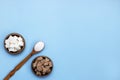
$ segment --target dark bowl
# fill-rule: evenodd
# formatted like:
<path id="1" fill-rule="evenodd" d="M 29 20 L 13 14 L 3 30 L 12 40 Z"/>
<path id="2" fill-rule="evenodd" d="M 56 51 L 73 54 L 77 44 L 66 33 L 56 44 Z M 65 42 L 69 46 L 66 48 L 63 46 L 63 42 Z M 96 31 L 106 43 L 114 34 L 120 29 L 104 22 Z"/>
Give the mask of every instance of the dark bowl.
<path id="1" fill-rule="evenodd" d="M 17 33 L 10 33 L 12 34 L 8 34 L 5 39 L 4 42 L 4 47 L 8 53 L 13 54 L 17 54 L 21 53 L 24 49 L 25 47 L 25 40 L 22 35 L 21 35 Z M 5 47 L 5 40 L 9 38 L 10 35 L 13 36 L 21 37 L 23 39 L 24 45 L 24 46 L 21 47 L 21 49 L 15 52 L 7 50 L 9 49 Z"/>
<path id="2" fill-rule="evenodd" d="M 40 76 L 40 74 L 39 77 L 43 77 L 48 75 L 52 72 L 53 68 L 53 63 L 51 59 L 49 57 L 45 56 L 39 56 L 37 57 L 32 61 L 31 66 L 33 72 L 37 77 L 38 75 L 36 75 L 36 73 L 33 68 L 33 64 L 36 60 L 36 59 L 40 57 L 47 58 L 49 59 L 52 64 L 52 67 L 50 69 L 51 71 L 50 72 Z"/>

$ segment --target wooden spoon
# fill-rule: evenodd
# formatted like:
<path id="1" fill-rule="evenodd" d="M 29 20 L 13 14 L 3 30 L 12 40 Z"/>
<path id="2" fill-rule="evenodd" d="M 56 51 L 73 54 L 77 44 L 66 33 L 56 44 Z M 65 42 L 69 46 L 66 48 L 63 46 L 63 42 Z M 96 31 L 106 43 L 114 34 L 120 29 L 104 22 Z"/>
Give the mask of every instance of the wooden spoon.
<path id="1" fill-rule="evenodd" d="M 9 78 L 11 78 L 15 73 L 17 71 L 30 59 L 33 55 L 43 50 L 44 48 L 44 42 L 40 41 L 41 42 L 37 42 L 34 47 L 31 53 L 20 62 L 14 69 L 10 72 L 9 73 L 4 79 L 5 80 L 9 80 Z"/>

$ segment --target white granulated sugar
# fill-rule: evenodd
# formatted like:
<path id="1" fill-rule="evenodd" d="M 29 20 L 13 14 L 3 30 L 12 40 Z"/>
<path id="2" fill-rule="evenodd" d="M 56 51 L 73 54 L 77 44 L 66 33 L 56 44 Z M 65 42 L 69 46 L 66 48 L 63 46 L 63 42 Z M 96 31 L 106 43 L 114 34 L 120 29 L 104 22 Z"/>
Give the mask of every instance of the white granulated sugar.
<path id="1" fill-rule="evenodd" d="M 34 47 L 34 50 L 38 52 L 39 51 L 41 51 L 44 47 L 44 43 L 40 41 L 41 42 L 36 43 Z"/>
<path id="2" fill-rule="evenodd" d="M 8 48 L 9 51 L 15 52 L 21 49 L 22 46 L 24 46 L 24 43 L 22 37 L 12 36 L 10 35 L 8 39 L 5 40 L 5 47 Z"/>

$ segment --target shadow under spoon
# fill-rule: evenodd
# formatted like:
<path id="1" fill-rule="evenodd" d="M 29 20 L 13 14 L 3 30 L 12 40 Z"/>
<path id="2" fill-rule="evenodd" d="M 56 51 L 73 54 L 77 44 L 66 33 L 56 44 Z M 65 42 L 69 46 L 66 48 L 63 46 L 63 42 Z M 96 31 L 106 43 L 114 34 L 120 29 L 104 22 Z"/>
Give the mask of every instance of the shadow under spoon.
<path id="1" fill-rule="evenodd" d="M 43 50 L 44 48 L 44 42 L 40 41 L 41 42 L 38 42 L 35 44 L 33 49 L 31 53 L 20 62 L 14 69 L 10 72 L 9 73 L 4 79 L 5 80 L 9 80 L 15 73 L 17 71 L 30 59 L 33 55 Z"/>

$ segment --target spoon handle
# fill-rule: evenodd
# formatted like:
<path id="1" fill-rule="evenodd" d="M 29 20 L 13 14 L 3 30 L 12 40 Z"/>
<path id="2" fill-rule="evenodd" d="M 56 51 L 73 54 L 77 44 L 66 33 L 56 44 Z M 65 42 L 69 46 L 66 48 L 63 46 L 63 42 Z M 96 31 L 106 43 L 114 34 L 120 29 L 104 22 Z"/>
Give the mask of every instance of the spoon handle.
<path id="1" fill-rule="evenodd" d="M 34 51 L 32 51 L 29 55 L 22 60 L 14 69 L 10 72 L 9 73 L 4 79 L 5 80 L 9 80 L 9 78 L 11 78 L 15 73 L 17 71 L 29 60 L 32 55 L 33 55 Z"/>

